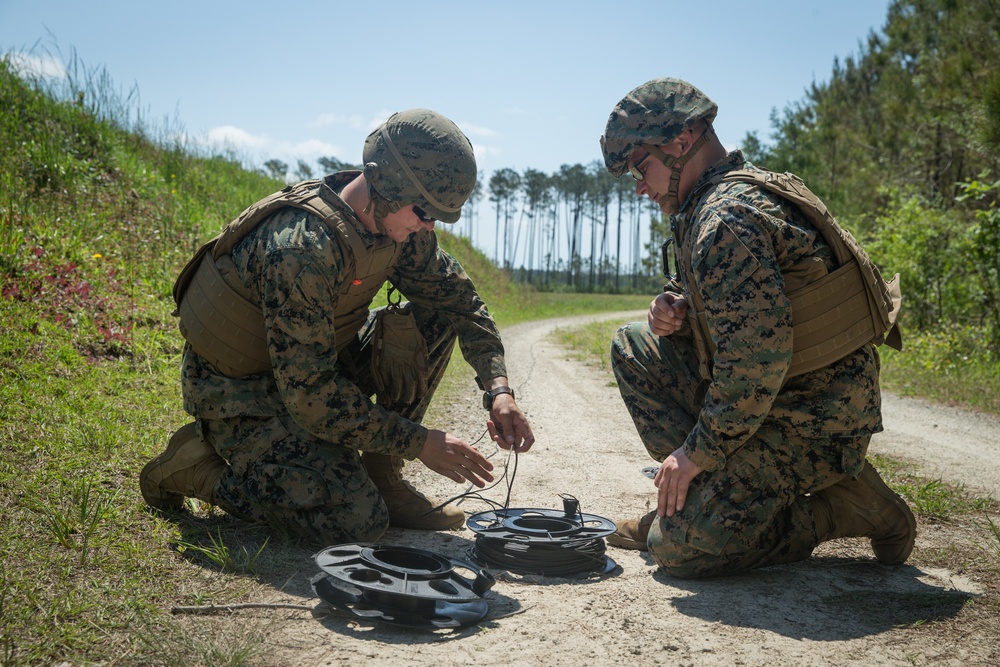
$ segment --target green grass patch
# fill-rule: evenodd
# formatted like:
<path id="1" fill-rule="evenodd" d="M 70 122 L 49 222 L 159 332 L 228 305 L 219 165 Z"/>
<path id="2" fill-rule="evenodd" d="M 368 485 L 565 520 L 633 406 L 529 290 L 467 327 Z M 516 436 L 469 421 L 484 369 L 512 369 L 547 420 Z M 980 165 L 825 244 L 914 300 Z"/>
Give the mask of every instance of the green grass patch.
<path id="1" fill-rule="evenodd" d="M 612 338 L 616 332 L 625 322 L 614 320 L 605 320 L 592 322 L 578 327 L 561 327 L 553 331 L 552 338 L 568 349 L 576 358 L 586 364 L 596 366 L 610 373 L 610 347 Z M 648 306 L 650 299 L 646 298 L 644 305 L 637 304 L 635 310 L 639 311 Z"/>
<path id="2" fill-rule="evenodd" d="M 880 455 L 872 455 L 868 457 L 894 490 L 906 499 L 915 513 L 929 520 L 948 521 L 960 515 L 984 513 L 1000 507 L 1000 503 L 989 497 L 982 497 L 972 493 L 962 485 L 949 484 L 939 479 L 930 479 L 921 475 L 919 469 L 916 465 Z"/>
<path id="3" fill-rule="evenodd" d="M 881 348 L 883 359 L 882 386 L 897 395 L 927 398 L 935 402 L 965 407 L 991 414 L 1000 414 L 1000 360 L 992 359 L 988 353 L 988 341 L 984 328 L 951 326 L 923 332 L 906 332 L 904 336 L 904 350 L 896 351 L 885 347 Z"/>

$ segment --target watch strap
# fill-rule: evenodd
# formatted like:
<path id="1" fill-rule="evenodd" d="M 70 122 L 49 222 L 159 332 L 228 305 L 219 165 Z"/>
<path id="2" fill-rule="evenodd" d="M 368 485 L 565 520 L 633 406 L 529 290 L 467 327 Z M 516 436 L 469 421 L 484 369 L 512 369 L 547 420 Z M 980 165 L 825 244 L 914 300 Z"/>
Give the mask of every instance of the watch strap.
<path id="1" fill-rule="evenodd" d="M 513 389 L 508 386 L 500 386 L 485 392 L 483 398 L 483 404 L 485 409 L 490 410 L 492 409 L 493 400 L 498 396 L 502 394 L 508 394 L 516 401 Z"/>

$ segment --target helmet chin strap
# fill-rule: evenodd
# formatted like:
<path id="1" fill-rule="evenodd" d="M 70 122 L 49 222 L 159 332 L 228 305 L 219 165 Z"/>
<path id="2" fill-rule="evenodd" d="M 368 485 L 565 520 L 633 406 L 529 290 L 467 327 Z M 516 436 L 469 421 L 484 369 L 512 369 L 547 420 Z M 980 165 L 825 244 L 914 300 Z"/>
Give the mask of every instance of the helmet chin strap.
<path id="1" fill-rule="evenodd" d="M 383 198 L 375 189 L 372 183 L 368 182 L 367 186 L 369 202 L 363 211 L 366 215 L 370 213 L 373 217 L 377 231 L 382 235 L 386 235 L 385 228 L 383 222 L 384 218 L 389 214 L 398 211 L 401 207 L 400 202 L 390 202 Z"/>
<path id="2" fill-rule="evenodd" d="M 684 165 L 704 146 L 710 134 L 714 133 L 713 127 L 709 124 L 702 134 L 692 145 L 689 151 L 683 155 L 678 157 L 668 155 L 657 146 L 650 144 L 642 144 L 642 148 L 661 161 L 671 172 L 667 195 L 674 211 L 680 211 L 679 192 L 679 182 Z"/>

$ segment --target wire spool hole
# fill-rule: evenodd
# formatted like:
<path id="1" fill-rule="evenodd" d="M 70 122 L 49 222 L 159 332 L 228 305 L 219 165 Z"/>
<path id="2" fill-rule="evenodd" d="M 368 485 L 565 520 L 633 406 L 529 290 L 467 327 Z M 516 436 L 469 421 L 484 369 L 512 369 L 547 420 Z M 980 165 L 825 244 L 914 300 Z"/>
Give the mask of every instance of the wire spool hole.
<path id="1" fill-rule="evenodd" d="M 405 573 L 418 573 L 424 575 L 433 575 L 451 572 L 452 564 L 444 559 L 435 558 L 432 554 L 418 552 L 402 547 L 397 548 L 380 548 L 367 550 L 363 555 L 365 560 L 375 565 L 381 564 L 393 570 Z"/>
<path id="2" fill-rule="evenodd" d="M 564 535 L 579 531 L 582 525 L 578 522 L 556 517 L 525 514 L 520 516 L 505 519 L 503 523 L 506 527 L 519 532 L 552 535 Z"/>

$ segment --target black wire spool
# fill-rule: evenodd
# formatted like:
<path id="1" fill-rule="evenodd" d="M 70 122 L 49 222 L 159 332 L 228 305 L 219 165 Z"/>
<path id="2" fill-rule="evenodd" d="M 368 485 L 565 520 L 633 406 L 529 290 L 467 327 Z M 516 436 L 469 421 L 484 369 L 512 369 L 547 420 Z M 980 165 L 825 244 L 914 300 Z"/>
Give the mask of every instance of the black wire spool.
<path id="1" fill-rule="evenodd" d="M 593 574 L 606 574 L 615 569 L 616 563 L 605 554 L 606 546 L 603 538 L 616 530 L 614 522 L 599 516 L 580 513 L 577 501 L 566 498 L 563 511 L 546 509 L 503 509 L 476 514 L 467 519 L 467 525 L 477 536 L 470 559 L 477 563 L 520 574 L 539 574 L 545 576 L 563 576 L 586 573 Z"/>
<path id="2" fill-rule="evenodd" d="M 488 611 L 488 604 L 481 596 L 495 584 L 495 578 L 487 571 L 471 564 L 429 551 L 406 547 L 364 543 L 334 545 L 315 554 L 314 560 L 323 572 L 312 578 L 313 589 L 320 598 L 335 608 L 359 618 L 407 627 L 429 629 L 464 627 L 480 621 Z M 463 576 L 460 571 L 467 571 L 472 576 Z"/>

